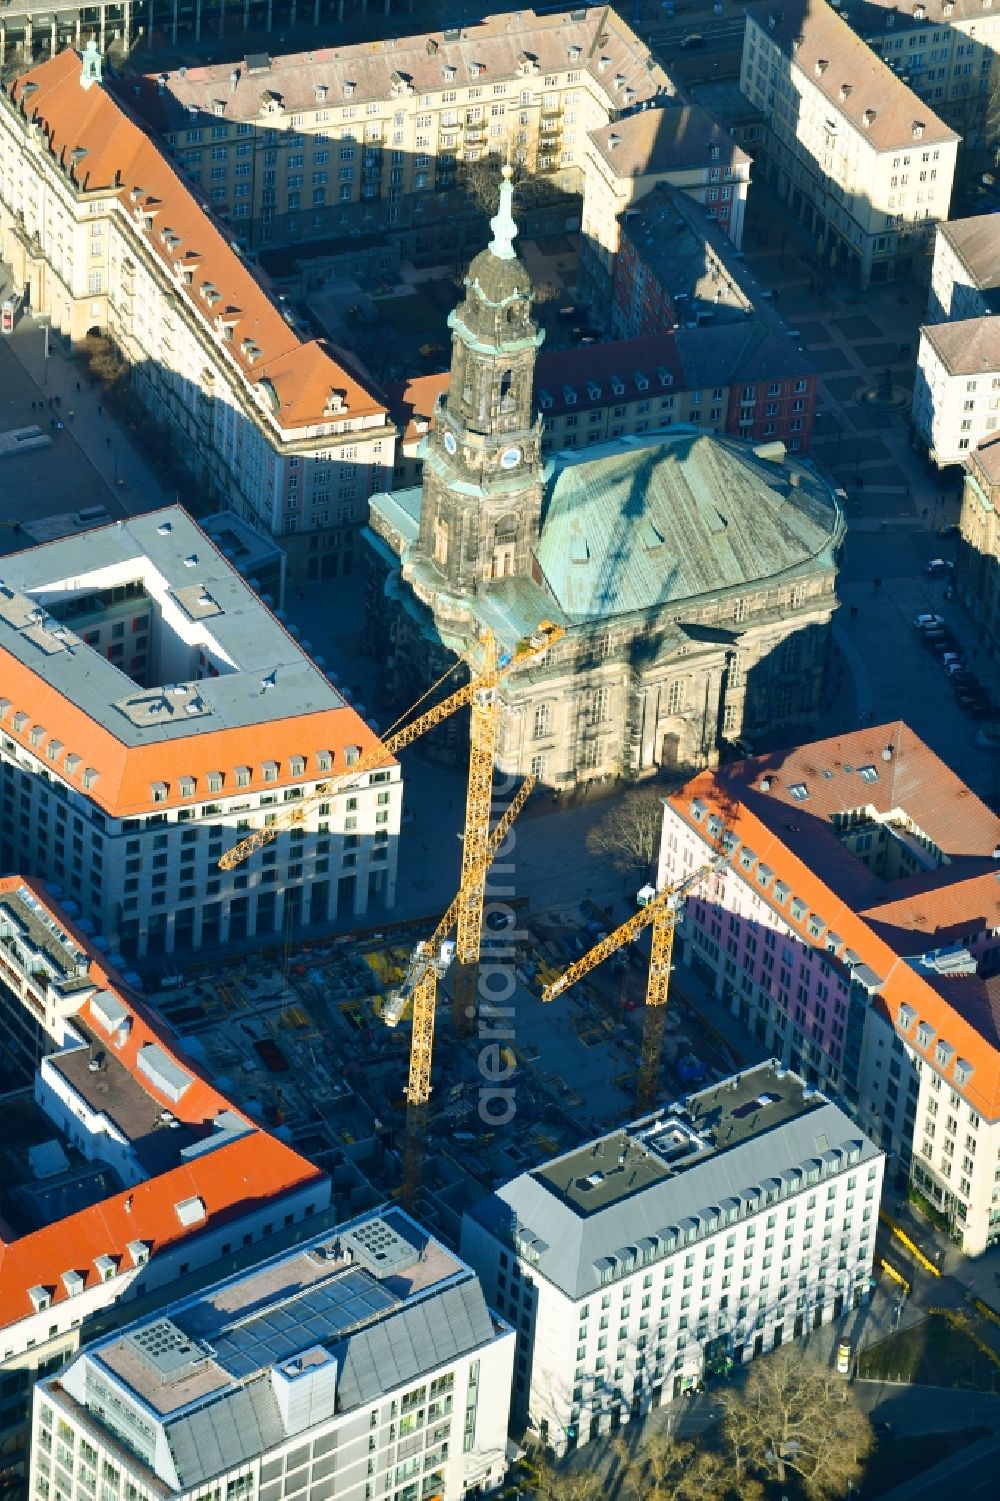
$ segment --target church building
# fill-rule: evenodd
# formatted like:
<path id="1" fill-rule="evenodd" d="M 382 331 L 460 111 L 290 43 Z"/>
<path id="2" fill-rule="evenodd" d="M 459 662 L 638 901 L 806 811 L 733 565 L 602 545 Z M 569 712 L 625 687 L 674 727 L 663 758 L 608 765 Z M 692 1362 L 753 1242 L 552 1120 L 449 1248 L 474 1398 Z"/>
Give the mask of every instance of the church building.
<path id="1" fill-rule="evenodd" d="M 532 318 L 532 283 L 516 251 L 511 181 L 506 177 L 489 245 L 468 268 L 465 298 L 449 317 L 452 339 L 451 377 L 424 442 L 422 487 L 374 496 L 365 535 L 369 550 L 368 630 L 372 646 L 385 666 L 387 695 L 400 710 L 414 700 L 489 628 L 507 649 L 550 619 L 566 633 L 544 656 L 504 679 L 505 716 L 498 753 L 500 770 L 534 775 L 555 788 L 609 775 L 638 780 L 663 768 L 714 765 L 725 742 L 801 740 L 816 721 L 845 522 L 838 494 L 809 462 L 792 462 L 780 443 L 755 445 L 688 426 L 657 426 L 657 410 L 670 373 L 648 371 L 650 425 L 642 433 L 542 457 L 540 414 L 533 409 L 533 369 L 543 335 Z M 452 726 L 457 753 L 462 731 Z"/>

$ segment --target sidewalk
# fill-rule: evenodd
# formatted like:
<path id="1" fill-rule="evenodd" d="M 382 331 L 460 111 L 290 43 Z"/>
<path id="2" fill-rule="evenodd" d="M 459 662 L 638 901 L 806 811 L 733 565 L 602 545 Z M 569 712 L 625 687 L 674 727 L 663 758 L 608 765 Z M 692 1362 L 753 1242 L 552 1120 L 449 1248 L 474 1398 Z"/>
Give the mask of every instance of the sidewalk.
<path id="1" fill-rule="evenodd" d="M 42 323 L 25 316 L 5 342 L 20 364 L 37 395 L 46 405 L 46 411 L 36 419 L 43 430 L 51 416 L 58 416 L 65 425 L 65 430 L 102 480 L 109 497 L 108 510 L 113 514 L 137 514 L 180 499 L 176 492 L 164 490 L 154 470 L 145 462 L 130 432 L 118 423 L 103 403 L 100 388 L 88 381 L 83 366 L 65 356 L 60 336 L 49 333 L 49 359 L 45 359 L 45 335 Z M 66 510 L 75 509 L 75 495 L 66 495 Z M 49 412 L 48 399 L 59 397 L 59 406 Z"/>

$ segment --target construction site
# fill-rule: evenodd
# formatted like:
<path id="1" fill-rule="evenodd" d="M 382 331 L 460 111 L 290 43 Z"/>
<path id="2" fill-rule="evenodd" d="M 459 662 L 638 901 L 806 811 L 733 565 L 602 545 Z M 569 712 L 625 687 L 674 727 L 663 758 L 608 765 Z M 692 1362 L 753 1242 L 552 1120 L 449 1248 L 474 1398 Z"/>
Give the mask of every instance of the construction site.
<path id="1" fill-rule="evenodd" d="M 487 638 L 463 685 L 385 736 L 371 763 L 399 750 L 459 708 L 470 710 L 470 763 L 459 887 L 447 910 L 378 931 L 364 931 L 173 974 L 162 981 L 154 1002 L 190 1058 L 236 1103 L 330 1173 L 342 1212 L 354 1213 L 394 1196 L 448 1241 L 456 1241 L 464 1208 L 520 1171 L 746 1062 L 748 1056 L 708 1030 L 676 988 L 669 996 L 674 927 L 685 894 L 729 858 L 724 848 L 676 889 L 642 888 L 632 915 L 619 926 L 595 903 L 531 910 L 525 902 L 491 900 L 489 871 L 534 785 L 528 776 L 492 825 L 493 758 L 501 708 L 498 687 L 503 674 L 544 651 L 561 632 L 546 623 L 507 657 Z M 281 820 L 254 831 L 219 862 L 231 870 L 303 816 L 301 803 Z M 364 756 L 344 776 L 358 779 L 369 767 Z"/>
<path id="2" fill-rule="evenodd" d="M 177 1032 L 181 1048 L 240 1106 L 330 1173 L 339 1200 L 350 1213 L 403 1193 L 412 1005 L 393 1028 L 384 1023 L 385 1008 L 403 984 L 421 931 L 413 928 L 364 934 L 190 973 L 154 997 L 157 1008 Z M 546 1005 L 539 995 L 602 930 L 597 909 L 535 912 L 518 909 L 514 941 L 501 934 L 496 951 L 514 959 L 514 988 L 501 1021 L 490 1018 L 466 1036 L 451 1028 L 452 972 L 440 982 L 431 1085 L 425 1125 L 426 1151 L 415 1200 L 422 1220 L 454 1240 L 465 1206 L 519 1171 L 637 1114 L 648 946 L 637 945 Z M 684 1093 L 693 1081 L 725 1076 L 739 1060 L 706 1035 L 675 991 L 666 1012 L 657 1096 L 663 1101 Z M 514 1113 L 492 1109 L 485 1095 L 499 1076 Z M 484 1076 L 481 1052 L 489 1048 L 489 1076 Z M 487 960 L 493 934 L 482 945 Z"/>

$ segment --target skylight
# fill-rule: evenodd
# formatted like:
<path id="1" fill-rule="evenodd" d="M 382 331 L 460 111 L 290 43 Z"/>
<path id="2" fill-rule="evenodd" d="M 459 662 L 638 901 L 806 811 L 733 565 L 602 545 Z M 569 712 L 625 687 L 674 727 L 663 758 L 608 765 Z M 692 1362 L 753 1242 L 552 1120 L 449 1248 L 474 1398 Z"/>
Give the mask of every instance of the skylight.
<path id="1" fill-rule="evenodd" d="M 790 786 L 789 791 L 791 797 L 798 801 L 803 801 L 808 799 L 810 795 L 807 785 L 803 782 L 798 782 Z"/>

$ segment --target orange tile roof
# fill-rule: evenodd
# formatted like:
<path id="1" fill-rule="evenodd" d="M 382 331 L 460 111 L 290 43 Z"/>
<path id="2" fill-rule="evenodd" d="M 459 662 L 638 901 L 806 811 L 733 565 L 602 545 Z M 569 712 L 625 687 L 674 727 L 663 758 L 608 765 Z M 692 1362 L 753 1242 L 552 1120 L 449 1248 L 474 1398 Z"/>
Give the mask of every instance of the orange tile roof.
<path id="1" fill-rule="evenodd" d="M 213 335 L 217 316 L 233 320 L 232 340 L 219 345 L 221 364 L 228 356 L 251 386 L 273 389 L 274 399 L 268 403 L 279 426 L 286 429 L 331 421 L 326 402 L 336 392 L 344 403 L 343 417 L 385 415 L 385 405 L 377 394 L 335 360 L 319 340 L 303 343 L 159 148 L 118 101 L 97 84 L 84 91 L 80 85 L 81 67 L 78 54 L 69 48 L 17 78 L 10 87 L 11 98 L 28 119 L 41 124 L 51 154 L 79 190 L 117 189 L 122 208 L 143 248 L 162 263 L 176 290 Z M 185 264 L 194 271 L 189 286 L 182 281 L 179 268 Z M 204 299 L 204 290 L 215 288 L 219 296 L 214 306 Z M 150 230 L 139 226 L 143 214 L 153 216 Z M 163 239 L 171 231 L 176 243 Z"/>
<path id="2" fill-rule="evenodd" d="M 186 1239 L 233 1221 L 254 1207 L 314 1182 L 321 1185 L 326 1175 L 283 1143 L 259 1129 L 86 1209 L 6 1244 L 0 1241 L 0 1329 L 30 1316 L 34 1310 L 27 1289 L 36 1286 L 47 1287 L 56 1306 L 69 1298 L 61 1276 L 69 1270 L 81 1273 L 88 1289 L 102 1280 L 93 1262 L 99 1255 L 113 1255 L 125 1270 L 131 1263 L 126 1247 L 131 1240 L 148 1244 L 150 1259 Z M 190 1227 L 182 1224 L 174 1206 L 196 1196 L 205 1204 L 205 1217 Z"/>
<path id="3" fill-rule="evenodd" d="M 125 1269 L 131 1264 L 126 1245 L 135 1240 L 146 1242 L 151 1259 L 177 1242 L 240 1217 L 248 1208 L 313 1183 L 324 1184 L 327 1175 L 292 1149 L 256 1126 L 198 1074 L 196 1065 L 185 1055 L 179 1057 L 161 1021 L 130 994 L 90 941 L 54 903 L 40 883 L 24 876 L 0 877 L 0 899 L 26 887 L 49 912 L 89 960 L 88 977 L 99 990 L 111 990 L 128 1011 L 133 1025 L 124 1046 L 115 1045 L 114 1054 L 153 1099 L 158 1100 L 178 1119 L 193 1126 L 209 1123 L 224 1109 L 242 1118 L 251 1129 L 245 1135 L 224 1143 L 110 1198 L 9 1242 L 0 1241 L 0 1329 L 33 1313 L 27 1289 L 36 1285 L 48 1287 L 54 1304 L 68 1297 L 61 1273 L 73 1270 L 85 1276 L 88 1289 L 101 1280 L 93 1259 L 104 1254 L 115 1256 Z M 137 1051 L 153 1041 L 169 1054 L 193 1080 L 179 1102 L 161 1097 L 149 1078 L 136 1069 Z M 182 1224 L 174 1206 L 196 1196 L 204 1202 L 206 1216 L 190 1227 Z M 99 1036 L 105 1033 L 87 998 L 78 1014 Z"/>
<path id="4" fill-rule="evenodd" d="M 49 738 L 62 740 L 66 750 L 82 758 L 74 773 L 60 766 L 60 774 L 82 788 L 82 776 L 91 767 L 100 775 L 85 794 L 112 817 L 125 818 L 184 804 L 178 779 L 186 774 L 197 778 L 202 801 L 209 772 L 222 771 L 225 779 L 221 796 L 231 797 L 235 789 L 234 768 L 247 766 L 252 772 L 247 794 L 316 780 L 318 751 L 333 753 L 332 776 L 347 770 L 346 749 L 355 746 L 363 753 L 378 744 L 378 737 L 350 706 L 254 725 L 201 732 L 148 745 L 127 747 L 103 726 L 1 647 L 0 672 L 5 695 L 19 705 L 31 705 L 31 718 L 18 732 L 6 721 L 3 732 L 19 740 L 36 755 L 45 748 L 30 746 L 31 723 L 45 724 Z M 278 763 L 277 780 L 264 782 L 262 767 L 265 760 Z M 290 757 L 305 756 L 305 772 L 298 777 L 290 774 Z M 153 784 L 166 783 L 166 798 L 160 802 L 154 799 Z M 395 764 L 386 751 L 385 764 Z"/>
<path id="5" fill-rule="evenodd" d="M 957 1009 L 954 989 L 916 970 L 878 931 L 857 903 L 846 897 L 828 881 L 828 859 L 838 850 L 847 855 L 828 822 L 834 812 L 873 804 L 881 813 L 903 807 L 946 854 L 991 854 L 1000 842 L 1000 822 L 909 728 L 898 721 L 699 774 L 667 799 L 677 815 L 704 838 L 707 832 L 691 813 L 691 800 L 699 796 L 807 908 L 798 922 L 788 906 L 780 909 L 781 920 L 806 944 L 821 948 L 832 931 L 879 977 L 878 1001 L 894 1025 L 904 1001 L 935 1030 L 929 1046 L 921 1050 L 912 1031 L 906 1042 L 933 1062 L 937 1040 L 947 1040 L 974 1071 L 964 1085 L 953 1076 L 948 1081 L 987 1119 L 1000 1117 L 1000 1034 L 990 1026 L 975 985 L 969 988 L 970 1007 Z M 875 764 L 887 774 L 876 783 L 865 783 L 845 767 Z M 867 876 L 865 908 L 871 905 L 877 882 L 855 857 L 848 856 Z M 810 936 L 807 926 L 810 914 L 819 915 L 827 929 L 818 940 Z M 788 788 L 806 779 L 811 798 L 803 803 L 792 798 Z M 895 748 L 895 764 L 880 761 L 881 749 L 891 743 Z M 760 791 L 762 777 L 771 780 L 768 791 Z M 821 774 L 839 766 L 832 779 Z M 753 887 L 751 873 L 740 877 Z"/>
<path id="6" fill-rule="evenodd" d="M 927 876 L 897 883 L 905 890 L 896 898 L 887 892 L 886 898 L 866 909 L 863 914 L 875 930 L 900 953 L 921 953 L 932 947 L 940 947 L 991 929 L 1000 931 L 1000 869 L 992 859 L 979 862 L 980 871 L 965 878 L 957 877 L 954 865 L 938 869 Z"/>

